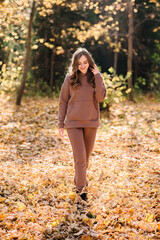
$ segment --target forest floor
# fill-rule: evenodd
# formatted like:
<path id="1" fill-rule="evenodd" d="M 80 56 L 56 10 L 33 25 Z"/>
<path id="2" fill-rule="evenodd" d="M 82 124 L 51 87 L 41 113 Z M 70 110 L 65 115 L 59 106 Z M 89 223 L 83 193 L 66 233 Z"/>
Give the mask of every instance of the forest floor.
<path id="1" fill-rule="evenodd" d="M 0 207 L 0 240 L 16 239 L 27 240 L 63 239 L 70 240 L 75 239 L 90 240 L 97 239 L 106 240 L 110 239 L 123 240 L 139 240 L 160 239 L 160 103 L 153 100 L 147 100 L 137 103 L 125 102 L 112 105 L 109 118 L 101 113 L 101 126 L 98 131 L 95 146 L 90 161 L 88 172 L 89 187 L 88 192 L 88 204 L 76 203 L 76 197 L 73 187 L 74 168 L 71 147 L 66 133 L 62 140 L 57 134 L 57 118 L 58 104 L 57 100 L 46 98 L 23 98 L 21 107 L 16 107 L 12 99 L 4 95 L 0 100 Z"/>

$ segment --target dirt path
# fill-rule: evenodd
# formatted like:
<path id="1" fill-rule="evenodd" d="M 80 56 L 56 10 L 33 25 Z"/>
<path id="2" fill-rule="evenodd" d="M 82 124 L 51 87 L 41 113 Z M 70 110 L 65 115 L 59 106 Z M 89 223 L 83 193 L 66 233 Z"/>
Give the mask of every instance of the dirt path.
<path id="1" fill-rule="evenodd" d="M 84 239 L 88 240 L 97 239 L 115 239 L 123 240 L 160 239 L 160 103 L 153 102 L 137 103 L 123 103 L 113 106 L 111 110 L 110 119 L 105 118 L 103 113 L 101 117 L 102 123 L 98 131 L 97 139 L 88 170 L 89 188 L 89 200 L 87 205 L 75 204 L 76 197 L 73 191 L 73 160 L 70 145 L 66 134 L 63 140 L 57 135 L 57 102 L 50 99 L 25 99 L 21 107 L 16 108 L 10 99 L 4 96 L 0 101 L 1 112 L 0 117 L 0 188 L 0 239 L 18 239 L 29 240 L 52 239 Z"/>

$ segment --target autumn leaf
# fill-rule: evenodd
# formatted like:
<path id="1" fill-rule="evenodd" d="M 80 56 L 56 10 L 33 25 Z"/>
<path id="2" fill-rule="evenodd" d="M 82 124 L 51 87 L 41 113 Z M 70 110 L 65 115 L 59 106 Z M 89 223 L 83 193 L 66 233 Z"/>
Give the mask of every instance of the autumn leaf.
<path id="1" fill-rule="evenodd" d="M 4 220 L 6 216 L 5 214 L 1 213 L 0 214 L 0 222 Z"/>
<path id="2" fill-rule="evenodd" d="M 17 210 L 20 211 L 24 211 L 26 209 L 26 205 L 25 204 L 21 202 L 17 202 Z"/>

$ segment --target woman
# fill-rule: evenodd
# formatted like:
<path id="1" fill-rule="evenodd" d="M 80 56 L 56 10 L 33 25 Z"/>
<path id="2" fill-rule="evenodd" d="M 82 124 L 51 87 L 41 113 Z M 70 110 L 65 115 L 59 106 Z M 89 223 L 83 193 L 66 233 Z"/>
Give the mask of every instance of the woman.
<path id="1" fill-rule="evenodd" d="M 92 152 L 96 136 L 97 129 L 99 125 L 99 102 L 101 102 L 105 99 L 106 91 L 105 86 L 101 75 L 90 53 L 84 48 L 79 48 L 73 55 L 71 63 L 69 69 L 68 73 L 61 88 L 59 103 L 59 111 L 58 115 L 59 123 L 59 134 L 62 138 L 64 133 L 64 128 L 66 128 L 69 138 L 72 147 L 74 160 L 75 170 L 75 174 L 74 181 L 76 188 L 76 192 L 81 196 L 82 200 L 87 200 L 87 193 L 85 190 L 88 183 L 86 179 L 86 170 L 88 166 L 89 162 L 89 158 Z"/>

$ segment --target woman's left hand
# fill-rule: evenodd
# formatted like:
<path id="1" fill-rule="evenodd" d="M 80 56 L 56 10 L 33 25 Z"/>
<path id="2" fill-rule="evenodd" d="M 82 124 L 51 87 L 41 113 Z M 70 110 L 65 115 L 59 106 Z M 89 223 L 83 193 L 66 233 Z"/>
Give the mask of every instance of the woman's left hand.
<path id="1" fill-rule="evenodd" d="M 58 130 L 60 137 L 62 137 L 63 139 L 64 133 L 64 128 L 62 128 L 58 129 Z"/>
<path id="2" fill-rule="evenodd" d="M 98 73 L 99 73 L 98 67 L 96 65 L 92 66 L 95 67 L 90 70 L 92 71 L 94 75 Z"/>

